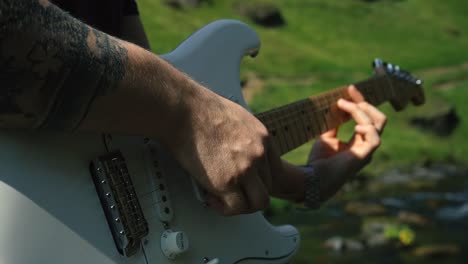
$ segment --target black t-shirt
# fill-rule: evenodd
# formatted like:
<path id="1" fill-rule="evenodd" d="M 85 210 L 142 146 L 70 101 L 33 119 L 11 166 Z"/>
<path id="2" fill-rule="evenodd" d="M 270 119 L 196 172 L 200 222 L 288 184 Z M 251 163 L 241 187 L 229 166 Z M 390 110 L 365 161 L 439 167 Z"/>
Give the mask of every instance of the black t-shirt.
<path id="1" fill-rule="evenodd" d="M 58 6 L 62 9 L 83 22 L 106 33 L 117 37 L 121 37 L 121 29 L 122 17 L 130 15 L 137 15 L 138 13 L 137 5 L 135 0 L 52 0 L 51 2 Z"/>

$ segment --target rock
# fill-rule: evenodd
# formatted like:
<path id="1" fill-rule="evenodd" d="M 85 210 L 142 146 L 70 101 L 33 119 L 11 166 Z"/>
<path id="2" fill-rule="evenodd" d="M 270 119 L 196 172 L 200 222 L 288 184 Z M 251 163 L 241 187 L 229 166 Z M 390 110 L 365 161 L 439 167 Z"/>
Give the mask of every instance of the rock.
<path id="1" fill-rule="evenodd" d="M 184 6 L 195 7 L 199 6 L 202 2 L 211 2 L 211 0 L 210 1 L 206 0 L 162 0 L 163 3 L 171 7 L 176 9 L 180 9 L 184 7 Z"/>
<path id="2" fill-rule="evenodd" d="M 347 239 L 337 236 L 336 236 L 326 240 L 324 243 L 324 247 L 338 252 L 345 251 L 360 251 L 364 249 L 364 246 L 360 241 L 352 239 Z"/>
<path id="3" fill-rule="evenodd" d="M 255 23 L 265 27 L 270 27 L 270 28 L 283 26 L 286 23 L 278 7 L 273 4 L 274 3 L 263 2 L 239 1 L 235 5 L 235 9 L 241 16 L 245 16 L 251 20 Z"/>
<path id="4" fill-rule="evenodd" d="M 415 126 L 425 131 L 431 132 L 441 137 L 445 137 L 450 136 L 455 129 L 459 125 L 460 119 L 454 107 L 450 107 L 448 110 L 434 114 L 435 115 L 424 117 L 415 117 L 411 119 L 410 123 Z"/>
<path id="5" fill-rule="evenodd" d="M 460 248 L 458 245 L 452 244 L 441 244 L 439 245 L 430 245 L 422 246 L 415 248 L 412 252 L 413 255 L 418 257 L 433 258 L 437 258 L 455 256 L 459 254 L 460 252 Z"/>
<path id="6" fill-rule="evenodd" d="M 382 215 L 387 213 L 387 209 L 383 206 L 379 204 L 374 203 L 356 202 L 349 202 L 345 207 L 345 211 L 349 214 L 361 216 Z"/>
<path id="7" fill-rule="evenodd" d="M 411 174 L 409 174 L 405 172 L 400 169 L 392 169 L 385 173 L 380 177 L 376 180 L 384 184 L 405 184 L 411 181 Z"/>
<path id="8" fill-rule="evenodd" d="M 442 208 L 437 211 L 436 216 L 438 219 L 451 221 L 455 221 L 464 219 L 468 219 L 468 203 L 466 203 L 462 205 L 457 207 L 446 207 Z"/>
<path id="9" fill-rule="evenodd" d="M 437 181 L 443 179 L 445 176 L 444 171 L 432 168 L 415 166 L 417 167 L 413 167 L 412 177 L 418 179 L 428 180 L 433 181 Z"/>
<path id="10" fill-rule="evenodd" d="M 382 222 L 378 221 L 376 222 L 366 222 L 362 227 L 362 235 L 365 241 L 367 247 L 372 248 L 376 247 L 380 247 L 388 245 L 390 241 L 388 237 L 385 236 L 385 229 L 390 225 L 386 222 Z"/>
<path id="11" fill-rule="evenodd" d="M 400 211 L 397 217 L 400 222 L 404 224 L 410 224 L 419 226 L 424 227 L 428 226 L 431 224 L 431 220 L 426 217 L 416 213 L 407 211 Z"/>
<path id="12" fill-rule="evenodd" d="M 399 208 L 399 209 L 408 207 L 407 203 L 401 199 L 393 198 L 391 197 L 381 198 L 381 204 L 388 207 L 392 207 Z"/>
<path id="13" fill-rule="evenodd" d="M 341 237 L 334 237 L 327 239 L 324 243 L 324 247 L 335 251 L 342 251 L 344 247 L 344 239 Z"/>
<path id="14" fill-rule="evenodd" d="M 375 234 L 367 237 L 365 241 L 366 241 L 366 246 L 370 248 L 383 247 L 389 245 L 390 240 L 382 233 L 383 234 Z"/>

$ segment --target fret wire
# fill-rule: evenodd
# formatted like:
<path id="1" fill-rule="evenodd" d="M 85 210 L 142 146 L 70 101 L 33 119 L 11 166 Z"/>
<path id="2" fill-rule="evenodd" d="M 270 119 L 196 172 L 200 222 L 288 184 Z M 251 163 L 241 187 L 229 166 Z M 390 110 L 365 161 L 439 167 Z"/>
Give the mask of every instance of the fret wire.
<path id="1" fill-rule="evenodd" d="M 302 144 L 304 141 L 306 137 L 303 125 L 303 122 L 301 122 L 302 114 L 302 112 L 300 104 L 296 104 L 296 108 L 299 114 L 298 118 L 297 118 L 295 123 L 296 125 L 296 134 L 299 140 L 298 139 L 298 144 Z"/>
<path id="2" fill-rule="evenodd" d="M 289 115 L 288 109 L 285 109 L 284 114 L 289 116 L 287 119 L 286 117 L 286 126 L 288 127 L 287 132 L 291 141 L 290 149 L 288 150 L 294 149 L 299 143 L 299 141 L 296 134 L 294 133 L 295 127 L 294 121 L 295 117 L 296 116 L 291 117 Z M 293 102 L 290 109 L 294 110 L 294 104 Z"/>
<path id="3" fill-rule="evenodd" d="M 300 117 L 302 117 L 298 120 L 300 120 L 299 124 L 300 123 L 302 127 L 303 142 L 307 142 L 309 138 L 307 127 L 306 113 L 305 106 L 306 108 L 306 103 L 303 101 L 300 108 Z"/>
<path id="4" fill-rule="evenodd" d="M 297 131 L 296 125 L 295 118 L 293 117 L 290 123 L 291 123 L 291 125 L 290 127 L 288 126 L 289 129 L 288 130 L 291 136 L 292 142 L 294 146 L 296 146 L 300 144 L 300 140 L 295 132 L 296 129 Z M 292 104 L 291 107 L 294 111 L 294 105 L 296 104 Z"/>
<path id="5" fill-rule="evenodd" d="M 326 98 L 324 98 L 324 96 L 321 97 L 322 103 L 325 103 L 325 107 L 323 109 L 321 117 L 322 117 L 324 122 L 324 126 L 325 130 L 320 132 L 322 133 L 321 134 L 327 131 L 328 131 L 328 125 L 326 117 L 324 114 L 326 112 L 327 106 L 326 102 Z"/>
<path id="6" fill-rule="evenodd" d="M 323 113 L 322 100 L 321 101 L 322 96 L 318 96 L 317 99 L 318 105 L 319 105 L 318 109 L 315 113 L 317 118 L 316 120 L 319 127 L 318 135 L 319 133 L 319 135 L 323 133 L 323 130 L 324 132 L 326 128 L 326 124 L 323 123 L 321 119 L 323 118 Z"/>
<path id="7" fill-rule="evenodd" d="M 323 100 L 326 105 L 326 107 L 324 109 L 324 113 L 323 115 L 325 123 L 327 130 L 328 131 L 330 127 L 329 120 L 329 115 L 328 117 L 329 109 L 329 98 L 328 100 L 329 94 L 327 93 L 325 93 L 323 97 Z"/>
<path id="8" fill-rule="evenodd" d="M 317 135 L 321 134 L 323 130 L 322 128 L 323 126 L 320 120 L 320 110 L 322 109 L 321 104 L 319 98 L 320 97 L 316 97 L 317 100 L 315 100 L 316 105 L 319 106 L 316 108 L 318 109 L 314 111 L 315 117 L 315 121 L 318 127 L 317 134 Z"/>
<path id="9" fill-rule="evenodd" d="M 284 111 L 281 108 L 280 115 L 282 121 L 280 125 L 281 125 L 281 130 L 283 134 L 286 143 L 286 147 L 285 151 L 288 151 L 292 149 L 292 143 L 290 140 L 290 136 L 286 135 L 288 134 L 285 128 L 286 127 L 287 127 L 288 116 L 286 111 Z M 287 122 L 284 122 L 285 121 Z"/>
<path id="10" fill-rule="evenodd" d="M 279 118 L 276 120 L 277 128 L 276 132 L 281 143 L 281 151 L 284 153 L 287 149 L 287 144 L 285 136 L 283 132 L 281 121 L 281 119 Z M 275 114 L 279 117 L 280 116 L 280 112 L 278 109 Z"/>
<path id="11" fill-rule="evenodd" d="M 335 112 L 336 108 L 336 101 L 338 100 L 336 92 L 333 92 L 331 95 L 331 101 L 333 101 L 333 102 L 330 107 L 330 115 L 333 122 L 332 126 L 336 128 L 339 124 L 338 125 L 339 121 L 338 119 L 337 121 L 337 117 Z"/>
<path id="12" fill-rule="evenodd" d="M 298 136 L 297 131 L 298 129 L 296 120 L 297 118 L 297 116 L 296 116 L 292 118 L 291 123 L 292 123 L 291 126 L 290 130 L 291 136 L 294 140 L 294 145 L 296 146 L 300 145 L 301 141 L 299 137 Z M 292 111 L 293 109 L 293 112 L 296 105 L 297 104 L 293 104 L 291 107 Z"/>
<path id="13" fill-rule="evenodd" d="M 336 127 L 336 121 L 333 112 L 333 107 L 336 103 L 336 101 L 334 99 L 334 94 L 332 91 L 329 95 L 328 100 L 329 98 L 329 103 L 328 118 L 330 122 L 330 126 L 329 127 L 330 129 Z"/>
<path id="14" fill-rule="evenodd" d="M 311 110 L 316 108 L 313 107 L 315 106 L 313 102 L 309 99 L 307 103 L 307 109 L 306 113 L 308 121 L 308 127 L 310 127 L 310 130 L 308 130 L 314 134 L 316 134 L 317 128 L 317 123 L 315 119 L 314 112 L 316 110 Z"/>

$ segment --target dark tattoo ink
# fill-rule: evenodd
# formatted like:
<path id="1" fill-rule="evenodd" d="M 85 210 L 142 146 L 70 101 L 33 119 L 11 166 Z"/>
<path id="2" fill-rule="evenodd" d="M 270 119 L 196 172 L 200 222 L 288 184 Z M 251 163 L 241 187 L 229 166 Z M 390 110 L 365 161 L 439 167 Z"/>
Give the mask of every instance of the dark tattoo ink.
<path id="1" fill-rule="evenodd" d="M 112 91 L 125 76 L 125 67 L 127 60 L 127 50 L 115 39 L 99 31 L 93 29 L 73 18 L 46 0 L 1 0 L 0 5 L 0 127 L 23 127 L 71 130 L 77 128 L 85 116 L 90 105 L 96 96 L 104 95 Z"/>

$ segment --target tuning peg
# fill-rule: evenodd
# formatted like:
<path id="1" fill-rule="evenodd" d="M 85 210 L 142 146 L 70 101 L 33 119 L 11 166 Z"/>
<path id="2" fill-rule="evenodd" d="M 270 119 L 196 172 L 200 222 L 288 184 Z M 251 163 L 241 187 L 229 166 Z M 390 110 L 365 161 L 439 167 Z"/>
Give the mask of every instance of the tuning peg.
<path id="1" fill-rule="evenodd" d="M 380 68 L 382 67 L 384 63 L 382 59 L 378 58 L 375 58 L 372 64 L 372 66 L 375 70 L 375 68 Z"/>
<path id="2" fill-rule="evenodd" d="M 395 72 L 399 73 L 400 72 L 400 68 L 399 65 L 395 65 L 394 69 L 395 71 Z"/>
<path id="3" fill-rule="evenodd" d="M 387 70 L 387 72 L 392 73 L 394 72 L 394 66 L 392 64 L 388 63 L 386 66 Z"/>

